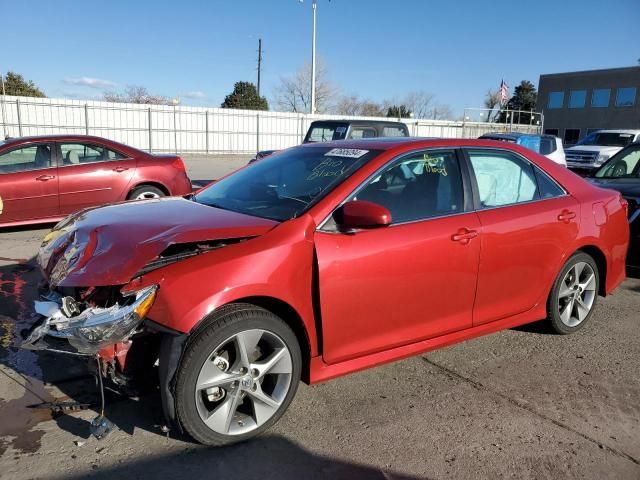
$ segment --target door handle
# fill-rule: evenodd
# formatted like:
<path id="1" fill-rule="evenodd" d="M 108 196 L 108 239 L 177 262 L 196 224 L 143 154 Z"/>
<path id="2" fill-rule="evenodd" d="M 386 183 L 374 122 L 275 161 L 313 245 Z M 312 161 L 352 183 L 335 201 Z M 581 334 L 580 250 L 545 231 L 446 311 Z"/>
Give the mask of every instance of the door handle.
<path id="1" fill-rule="evenodd" d="M 113 168 L 113 171 L 120 173 L 125 171 L 129 169 L 128 167 L 124 167 L 121 166 Z"/>
<path id="2" fill-rule="evenodd" d="M 51 180 L 55 178 L 55 176 L 49 175 L 40 175 L 42 176 L 36 177 L 37 182 L 38 181 L 46 181 Z"/>
<path id="3" fill-rule="evenodd" d="M 558 220 L 568 224 L 570 220 L 575 218 L 576 217 L 576 213 L 572 211 L 567 210 L 563 210 L 558 216 Z"/>
<path id="4" fill-rule="evenodd" d="M 463 246 L 464 245 L 468 244 L 470 240 L 478 236 L 478 232 L 474 230 L 470 230 L 466 228 L 460 228 L 458 232 L 452 235 L 451 238 L 452 241 L 460 242 Z"/>

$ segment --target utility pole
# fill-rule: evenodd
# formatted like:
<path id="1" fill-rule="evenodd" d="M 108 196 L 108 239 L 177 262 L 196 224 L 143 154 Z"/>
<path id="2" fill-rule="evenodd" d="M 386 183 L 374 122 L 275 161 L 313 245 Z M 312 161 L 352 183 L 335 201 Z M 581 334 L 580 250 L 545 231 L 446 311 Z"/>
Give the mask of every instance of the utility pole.
<path id="1" fill-rule="evenodd" d="M 6 121 L 5 104 L 5 87 L 4 78 L 0 73 L 0 81 L 2 88 L 2 103 L 0 107 L 1 107 L 2 118 L 3 128 L 3 139 L 6 139 L 7 135 Z"/>
<path id="2" fill-rule="evenodd" d="M 312 57 L 311 80 L 311 104 L 310 113 L 314 115 L 316 108 L 316 11 L 317 13 L 316 4 L 316 0 L 313 0 L 312 4 L 313 14 L 312 44 Z"/>
<path id="3" fill-rule="evenodd" d="M 258 98 L 260 95 L 261 77 L 261 73 L 262 51 L 262 40 L 263 39 L 259 38 L 258 43 L 258 57 L 257 78 L 257 90 Z"/>

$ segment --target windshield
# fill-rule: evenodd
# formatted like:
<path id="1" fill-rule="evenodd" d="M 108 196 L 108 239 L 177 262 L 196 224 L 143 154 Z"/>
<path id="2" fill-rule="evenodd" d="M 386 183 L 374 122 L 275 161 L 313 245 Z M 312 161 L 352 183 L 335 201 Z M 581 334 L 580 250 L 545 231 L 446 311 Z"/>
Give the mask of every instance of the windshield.
<path id="1" fill-rule="evenodd" d="M 627 145 L 632 142 L 634 138 L 634 134 L 628 133 L 600 132 L 594 132 L 586 137 L 575 145 L 590 145 L 605 146 L 622 147 Z"/>
<path id="2" fill-rule="evenodd" d="M 636 145 L 623 150 L 611 158 L 595 173 L 595 177 L 600 178 L 640 178 L 640 145 Z"/>
<path id="3" fill-rule="evenodd" d="M 317 147 L 299 147 L 280 152 L 256 162 L 210 186 L 193 197 L 194 201 L 207 205 L 255 216 L 282 221 L 297 217 L 367 162 L 379 154 L 379 151 L 347 148 Z"/>

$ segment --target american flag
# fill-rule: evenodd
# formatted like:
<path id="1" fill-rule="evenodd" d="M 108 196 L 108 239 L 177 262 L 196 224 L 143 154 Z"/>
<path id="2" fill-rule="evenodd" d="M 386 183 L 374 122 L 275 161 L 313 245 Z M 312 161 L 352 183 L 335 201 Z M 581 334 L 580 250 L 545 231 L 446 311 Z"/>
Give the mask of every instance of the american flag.
<path id="1" fill-rule="evenodd" d="M 509 87 L 506 82 L 502 79 L 499 91 L 500 95 L 500 102 L 503 107 L 507 102 L 508 100 L 508 95 Z"/>

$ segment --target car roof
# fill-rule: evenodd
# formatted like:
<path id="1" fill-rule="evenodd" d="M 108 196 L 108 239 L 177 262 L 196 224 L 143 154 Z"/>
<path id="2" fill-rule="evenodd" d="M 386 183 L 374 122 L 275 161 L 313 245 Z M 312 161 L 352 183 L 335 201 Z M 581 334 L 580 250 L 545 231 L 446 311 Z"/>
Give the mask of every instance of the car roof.
<path id="1" fill-rule="evenodd" d="M 625 133 L 636 134 L 640 134 L 640 130 L 632 129 L 601 129 L 590 133 Z"/>
<path id="2" fill-rule="evenodd" d="M 316 120 L 312 122 L 312 124 L 323 123 L 341 123 L 356 124 L 379 125 L 398 125 L 407 126 L 402 122 L 395 120 L 387 120 L 389 121 L 381 120 L 352 119 L 325 119 L 323 120 Z"/>
<path id="3" fill-rule="evenodd" d="M 495 140 L 487 139 L 440 138 L 432 137 L 372 137 L 374 138 L 351 140 L 337 140 L 326 142 L 317 142 L 302 144 L 299 148 L 316 148 L 323 147 L 381 150 L 390 150 L 397 147 L 407 146 L 419 148 L 442 147 L 452 147 L 454 148 L 463 146 L 467 147 L 472 146 L 484 147 L 510 148 L 506 143 Z"/>
<path id="4" fill-rule="evenodd" d="M 35 141 L 41 141 L 80 140 L 86 141 L 89 140 L 112 143 L 119 143 L 102 137 L 88 135 L 72 134 L 56 134 L 54 135 L 28 136 L 14 137 L 7 137 L 5 140 L 6 143 L 28 142 Z"/>

